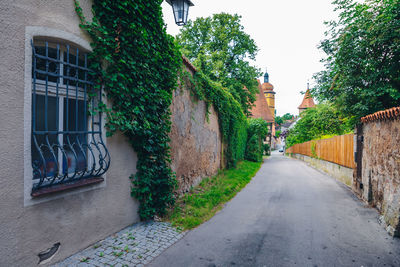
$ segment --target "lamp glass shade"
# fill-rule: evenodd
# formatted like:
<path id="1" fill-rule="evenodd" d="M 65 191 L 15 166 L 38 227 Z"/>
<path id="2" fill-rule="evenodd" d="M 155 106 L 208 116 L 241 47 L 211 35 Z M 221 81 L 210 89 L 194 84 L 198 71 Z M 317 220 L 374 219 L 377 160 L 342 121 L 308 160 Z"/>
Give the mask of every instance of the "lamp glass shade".
<path id="1" fill-rule="evenodd" d="M 169 0 L 168 3 L 172 6 L 174 15 L 175 21 L 177 25 L 182 26 L 186 24 L 187 23 L 189 7 L 194 5 L 192 3 L 192 2 L 188 0 Z"/>

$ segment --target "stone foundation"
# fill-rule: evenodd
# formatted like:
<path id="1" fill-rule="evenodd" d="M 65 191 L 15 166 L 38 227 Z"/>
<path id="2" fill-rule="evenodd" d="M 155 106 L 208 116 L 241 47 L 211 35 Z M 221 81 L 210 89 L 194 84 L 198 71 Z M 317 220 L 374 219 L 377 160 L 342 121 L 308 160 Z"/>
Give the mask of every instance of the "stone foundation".
<path id="1" fill-rule="evenodd" d="M 337 180 L 345 184 L 350 187 L 351 187 L 353 178 L 353 169 L 349 168 L 330 162 L 314 158 L 299 154 L 291 154 L 291 157 L 298 159 L 299 159 L 308 163 L 315 168 L 319 170 L 321 170 L 325 172 Z"/>

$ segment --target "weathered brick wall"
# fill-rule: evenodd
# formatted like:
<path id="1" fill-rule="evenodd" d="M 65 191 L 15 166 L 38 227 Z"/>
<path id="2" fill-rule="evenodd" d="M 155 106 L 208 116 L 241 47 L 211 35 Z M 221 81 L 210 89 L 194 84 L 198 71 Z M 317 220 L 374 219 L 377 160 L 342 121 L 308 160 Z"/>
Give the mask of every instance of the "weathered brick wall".
<path id="1" fill-rule="evenodd" d="M 172 116 L 171 115 L 172 127 L 170 137 L 172 164 L 171 163 L 172 170 L 176 172 L 179 187 L 177 192 L 182 193 L 187 192 L 191 187 L 196 185 L 200 182 L 202 178 L 212 176 L 216 174 L 221 166 L 221 135 L 219 130 L 218 117 L 212 106 L 210 108 L 210 112 L 207 120 L 206 113 L 206 105 L 204 101 L 200 101 L 191 95 L 189 90 L 185 86 L 175 89 L 173 96 L 173 101 L 171 106 Z M 184 58 L 184 63 L 189 72 L 193 73 L 195 70 Z"/>
<path id="2" fill-rule="evenodd" d="M 390 234 L 400 236 L 400 224 L 399 220 L 400 216 L 400 121 L 398 117 L 391 118 L 370 120 L 364 120 L 363 129 L 363 143 L 361 176 L 363 187 L 361 191 L 362 197 L 381 212 L 383 221 L 384 221 Z"/>

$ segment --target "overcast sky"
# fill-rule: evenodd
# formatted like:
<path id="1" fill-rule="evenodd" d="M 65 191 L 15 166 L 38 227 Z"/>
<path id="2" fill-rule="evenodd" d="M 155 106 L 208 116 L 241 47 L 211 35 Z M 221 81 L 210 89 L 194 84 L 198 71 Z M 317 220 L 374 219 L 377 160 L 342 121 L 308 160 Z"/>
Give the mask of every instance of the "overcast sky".
<path id="1" fill-rule="evenodd" d="M 332 0 L 240 0 L 192 0 L 195 6 L 191 7 L 189 11 L 189 19 L 193 20 L 198 17 L 207 17 L 213 14 L 222 12 L 241 15 L 244 29 L 255 41 L 259 49 L 254 65 L 264 71 L 267 67 L 271 82 L 274 86 L 276 94 L 276 107 L 278 116 L 288 112 L 297 115 L 299 106 L 303 98 L 300 92 L 306 90 L 308 79 L 312 84 L 312 74 L 322 69 L 322 64 L 318 61 L 324 56 L 317 48 L 318 44 L 324 37 L 325 26 L 323 22 L 337 17 L 333 10 Z M 171 6 L 164 1 L 162 5 L 168 33 L 175 36 L 179 31 L 179 27 L 175 25 Z"/>

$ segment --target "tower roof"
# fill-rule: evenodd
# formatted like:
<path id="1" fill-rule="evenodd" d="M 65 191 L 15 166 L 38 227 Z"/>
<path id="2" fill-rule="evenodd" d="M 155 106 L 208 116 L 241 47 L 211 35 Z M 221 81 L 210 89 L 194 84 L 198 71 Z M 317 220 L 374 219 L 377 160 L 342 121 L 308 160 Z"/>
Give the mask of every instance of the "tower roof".
<path id="1" fill-rule="evenodd" d="M 256 118 L 261 118 L 267 122 L 269 123 L 273 123 L 274 122 L 274 118 L 271 113 L 270 109 L 264 95 L 264 91 L 261 85 L 260 80 L 258 80 L 258 87 L 259 91 L 256 96 L 256 101 L 254 102 L 255 106 L 253 106 L 250 112 L 252 113 L 251 117 Z"/>
<path id="2" fill-rule="evenodd" d="M 304 96 L 303 100 L 301 104 L 298 108 L 299 109 L 304 109 L 314 107 L 315 105 L 314 101 L 310 93 L 309 89 L 308 88 Z"/>
<path id="3" fill-rule="evenodd" d="M 263 83 L 262 85 L 262 89 L 265 91 L 273 91 L 274 87 L 271 83 L 267 82 L 268 83 Z"/>
<path id="4" fill-rule="evenodd" d="M 264 83 L 262 85 L 262 89 L 265 91 L 273 91 L 274 88 L 272 84 L 270 83 L 269 82 L 269 75 L 267 71 L 267 69 L 264 75 Z"/>
<path id="5" fill-rule="evenodd" d="M 269 75 L 267 71 L 266 71 L 264 75 L 264 83 L 269 83 Z"/>

